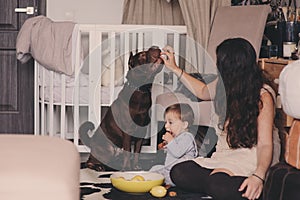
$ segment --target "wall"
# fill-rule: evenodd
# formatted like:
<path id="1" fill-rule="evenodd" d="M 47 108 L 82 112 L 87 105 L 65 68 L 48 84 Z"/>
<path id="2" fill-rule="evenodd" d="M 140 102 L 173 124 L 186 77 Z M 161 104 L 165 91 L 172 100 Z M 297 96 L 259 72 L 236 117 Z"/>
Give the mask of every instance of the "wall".
<path id="1" fill-rule="evenodd" d="M 62 0 L 47 0 L 47 16 L 55 21 L 73 21 L 79 23 L 87 23 L 108 24 L 121 24 L 123 5 L 123 0 Z"/>

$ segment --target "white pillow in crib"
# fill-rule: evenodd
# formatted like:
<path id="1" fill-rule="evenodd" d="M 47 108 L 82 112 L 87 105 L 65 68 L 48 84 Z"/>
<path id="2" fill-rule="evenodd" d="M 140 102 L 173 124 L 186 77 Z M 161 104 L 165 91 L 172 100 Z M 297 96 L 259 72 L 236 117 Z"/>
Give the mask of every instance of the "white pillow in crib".
<path id="1" fill-rule="evenodd" d="M 103 44 L 102 52 L 101 53 L 102 57 L 101 78 L 101 85 L 106 87 L 110 85 L 110 71 L 111 63 L 115 61 L 115 77 L 114 84 L 115 86 L 119 86 L 123 84 L 124 76 L 124 67 L 123 62 L 120 56 L 116 56 L 120 54 L 120 53 L 118 48 L 115 49 L 115 52 L 116 58 L 112 59 L 110 57 L 110 49 L 107 48 L 108 44 L 107 40 Z M 93 56 L 97 54 L 93 53 L 89 55 L 89 36 L 87 35 L 82 35 L 81 40 L 82 44 L 81 55 L 82 53 L 82 58 L 85 59 L 83 64 L 81 68 L 81 73 L 85 74 L 89 74 L 89 69 L 88 56 Z M 118 43 L 118 39 L 116 42 Z"/>
<path id="2" fill-rule="evenodd" d="M 287 65 L 282 71 L 279 78 L 279 92 L 283 109 L 285 113 L 292 117 L 299 119 L 300 119 L 300 103 L 299 105 L 300 97 L 300 60 L 294 62 Z"/>
<path id="3" fill-rule="evenodd" d="M 119 86 L 123 84 L 124 74 L 124 68 L 122 60 L 119 56 L 115 61 L 115 79 L 113 82 L 115 86 Z M 107 58 L 106 60 L 104 57 L 103 61 L 102 68 L 101 85 L 105 87 L 108 87 L 110 84 L 111 77 L 110 79 L 111 67 L 110 63 Z"/>
<path id="4" fill-rule="evenodd" d="M 110 58 L 110 50 L 105 48 L 102 52 L 102 60 L 101 81 L 101 85 L 106 87 L 110 85 L 110 71 L 111 63 L 113 62 Z M 121 58 L 119 57 L 115 59 L 115 77 L 114 84 L 115 86 L 119 86 L 123 84 L 124 74 L 124 66 Z M 88 59 L 88 38 L 82 38 L 82 47 L 83 45 L 82 52 L 82 57 L 86 59 Z M 89 74 L 89 67 L 88 60 L 84 60 L 84 62 L 81 69 L 81 73 L 85 74 Z M 118 53 L 116 49 L 116 54 Z"/>

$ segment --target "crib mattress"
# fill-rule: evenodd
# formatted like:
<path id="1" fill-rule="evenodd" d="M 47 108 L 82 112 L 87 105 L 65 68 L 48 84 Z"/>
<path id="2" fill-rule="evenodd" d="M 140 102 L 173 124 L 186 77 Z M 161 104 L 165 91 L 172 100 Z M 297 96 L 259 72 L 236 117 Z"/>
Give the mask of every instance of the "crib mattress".
<path id="1" fill-rule="evenodd" d="M 122 88 L 122 86 L 118 86 L 114 87 L 114 93 L 112 97 L 111 96 L 111 89 L 108 87 L 101 87 L 100 91 L 101 91 L 100 97 L 101 105 L 110 105 L 114 99 L 116 99 L 117 96 Z M 79 89 L 79 105 L 88 105 L 89 103 L 89 88 L 86 86 L 81 86 Z M 64 101 L 66 105 L 73 105 L 74 103 L 74 87 L 66 87 L 64 88 L 65 92 L 65 101 Z M 62 88 L 60 87 L 53 87 L 53 103 L 56 104 L 61 104 L 63 95 L 62 94 Z M 41 93 L 40 99 L 44 98 L 44 102 L 50 102 L 51 97 L 50 93 L 51 87 L 47 86 L 45 87 L 44 88 L 44 93 L 43 97 L 41 92 L 40 95 Z M 111 102 L 111 98 L 113 98 L 112 100 Z"/>
<path id="2" fill-rule="evenodd" d="M 62 88 L 62 83 L 63 81 L 62 74 L 54 72 L 48 70 L 44 70 L 44 74 L 39 76 L 40 96 L 40 100 L 46 102 L 44 103 L 50 102 L 52 96 L 54 104 L 61 104 L 63 98 L 66 105 L 70 105 L 74 104 L 75 95 L 75 84 L 77 80 L 79 85 L 79 91 L 78 89 L 79 97 L 78 95 L 80 105 L 89 105 L 89 75 L 84 73 L 80 73 L 78 77 L 70 76 L 65 76 L 64 78 L 65 86 L 66 87 Z M 104 86 L 99 83 L 100 87 L 100 97 L 101 105 L 110 105 L 115 98 L 116 98 L 123 86 L 119 84 L 116 84 L 113 89 L 113 95 L 112 90 L 109 86 Z M 51 88 L 53 88 L 53 95 L 51 95 Z M 63 95 L 63 90 L 65 91 L 65 95 Z M 44 91 L 40 90 L 44 87 Z M 96 91 L 92 92 L 96 94 Z"/>

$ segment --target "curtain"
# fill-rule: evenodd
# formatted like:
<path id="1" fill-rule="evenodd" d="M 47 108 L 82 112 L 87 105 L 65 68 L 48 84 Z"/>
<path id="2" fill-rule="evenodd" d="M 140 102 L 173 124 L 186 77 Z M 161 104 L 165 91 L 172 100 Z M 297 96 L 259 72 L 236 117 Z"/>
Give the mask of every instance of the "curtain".
<path id="1" fill-rule="evenodd" d="M 231 0 L 179 0 L 181 10 L 183 14 L 184 20 L 188 30 L 188 35 L 191 37 L 205 48 L 207 48 L 208 40 L 210 32 L 210 30 L 216 10 L 220 6 L 227 6 L 231 5 Z"/>
<path id="2" fill-rule="evenodd" d="M 168 0 L 170 1 L 164 0 L 124 0 L 123 8 L 123 12 L 122 23 L 125 24 L 144 24 L 155 25 L 153 24 L 160 25 L 185 25 L 179 4 L 177 0 Z"/>
<path id="3" fill-rule="evenodd" d="M 188 72 L 205 72 L 202 55 L 204 55 L 203 51 L 207 48 L 209 38 L 210 30 L 216 10 L 220 6 L 231 6 L 231 0 L 124 0 L 123 11 L 123 15 L 122 24 L 147 24 L 170 25 L 186 25 L 188 37 L 187 44 L 188 55 L 190 55 L 186 62 L 185 69 Z"/>
<path id="4" fill-rule="evenodd" d="M 184 20 L 187 26 L 187 30 L 189 38 L 187 45 L 188 52 L 189 58 L 187 58 L 188 61 L 184 69 L 189 72 L 195 72 L 197 71 L 201 73 L 205 71 L 205 64 L 209 58 L 207 58 L 208 56 L 206 53 L 205 49 L 207 49 L 209 38 L 211 26 L 214 18 L 215 13 L 218 7 L 223 6 L 231 6 L 231 0 L 179 0 L 180 7 L 183 14 Z"/>

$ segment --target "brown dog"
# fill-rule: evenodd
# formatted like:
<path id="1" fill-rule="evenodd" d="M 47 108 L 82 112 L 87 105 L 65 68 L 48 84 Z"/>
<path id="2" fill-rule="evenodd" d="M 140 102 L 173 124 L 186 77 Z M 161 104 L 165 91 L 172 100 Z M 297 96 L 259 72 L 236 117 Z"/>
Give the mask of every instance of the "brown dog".
<path id="1" fill-rule="evenodd" d="M 157 47 L 151 47 L 149 50 L 140 52 L 133 56 L 131 52 L 128 64 L 129 64 L 129 70 L 126 77 L 127 81 L 116 99 L 109 108 L 99 126 L 91 138 L 88 136 L 88 132 L 94 130 L 94 125 L 90 122 L 86 122 L 80 126 L 79 133 L 81 141 L 86 145 L 91 148 L 91 153 L 86 166 L 100 171 L 105 170 L 105 165 L 111 168 L 125 170 L 138 169 L 138 157 L 141 150 L 142 143 L 147 131 L 147 126 L 150 123 L 149 110 L 152 104 L 151 95 L 151 89 L 155 76 L 163 69 L 163 62 L 160 56 L 161 50 Z M 133 169 L 131 166 L 131 144 L 134 143 L 134 147 Z M 122 156 L 121 160 L 116 158 L 120 158 L 120 154 Z"/>

